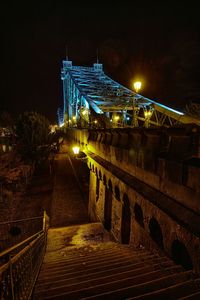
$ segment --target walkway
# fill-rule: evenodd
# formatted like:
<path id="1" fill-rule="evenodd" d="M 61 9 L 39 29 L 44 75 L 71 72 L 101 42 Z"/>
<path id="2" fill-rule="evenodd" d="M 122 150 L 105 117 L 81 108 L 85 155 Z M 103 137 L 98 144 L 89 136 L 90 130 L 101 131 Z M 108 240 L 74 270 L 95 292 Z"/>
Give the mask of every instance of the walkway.
<path id="1" fill-rule="evenodd" d="M 108 233 L 105 233 L 102 223 L 91 223 L 89 224 L 79 225 L 60 228 L 50 229 L 48 233 L 48 243 L 44 261 L 40 271 L 32 298 L 34 300 L 87 300 L 123 300 L 128 299 L 133 300 L 151 300 L 200 299 L 200 280 L 191 270 L 185 271 L 182 266 L 177 265 L 164 255 L 160 255 L 156 252 L 151 252 L 142 248 L 134 249 L 128 245 L 123 245 L 109 241 Z"/>
<path id="2" fill-rule="evenodd" d="M 71 161 L 69 156 L 65 153 L 61 153 L 56 155 L 55 160 L 55 173 L 53 193 L 52 206 L 50 220 L 50 227 L 59 227 L 77 224 L 89 223 L 86 204 L 82 195 L 72 167 Z"/>

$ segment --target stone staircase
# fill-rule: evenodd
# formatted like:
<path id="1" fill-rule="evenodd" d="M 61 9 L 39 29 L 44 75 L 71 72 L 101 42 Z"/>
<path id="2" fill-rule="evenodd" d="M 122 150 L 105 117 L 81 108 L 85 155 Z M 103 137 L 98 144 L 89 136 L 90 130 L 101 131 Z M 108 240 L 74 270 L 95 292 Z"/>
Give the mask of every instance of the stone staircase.
<path id="1" fill-rule="evenodd" d="M 78 299 L 142 299 L 200 299 L 200 279 L 195 276 L 192 271 L 186 271 L 180 266 L 173 263 L 170 259 L 163 255 L 156 252 L 153 253 L 142 248 L 138 249 L 134 249 L 127 245 L 122 245 L 109 241 L 109 236 L 105 234 L 102 224 L 96 223 L 77 226 L 73 226 L 49 230 L 47 251 L 45 257 L 35 288 L 33 295 L 33 300 L 46 299 L 67 299 L 71 300 Z"/>

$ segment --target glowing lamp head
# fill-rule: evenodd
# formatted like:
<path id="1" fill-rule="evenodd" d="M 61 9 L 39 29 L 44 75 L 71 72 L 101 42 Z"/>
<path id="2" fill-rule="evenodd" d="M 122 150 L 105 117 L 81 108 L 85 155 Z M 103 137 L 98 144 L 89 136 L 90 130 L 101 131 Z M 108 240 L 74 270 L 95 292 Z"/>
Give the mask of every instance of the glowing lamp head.
<path id="1" fill-rule="evenodd" d="M 72 148 L 74 154 L 76 155 L 79 154 L 80 148 L 81 147 L 75 146 Z"/>
<path id="2" fill-rule="evenodd" d="M 114 119 L 116 121 L 120 120 L 119 119 L 119 116 L 115 116 Z"/>
<path id="3" fill-rule="evenodd" d="M 140 81 L 136 81 L 135 83 L 134 81 L 134 88 L 137 93 L 141 88 L 142 84 Z"/>
<path id="4" fill-rule="evenodd" d="M 73 121 L 76 121 L 76 116 L 74 116 L 72 117 Z"/>
<path id="5" fill-rule="evenodd" d="M 94 120 L 94 123 L 97 124 L 99 122 L 96 120 Z"/>
<path id="6" fill-rule="evenodd" d="M 87 114 L 87 110 L 85 108 L 82 112 L 83 115 L 86 115 Z"/>

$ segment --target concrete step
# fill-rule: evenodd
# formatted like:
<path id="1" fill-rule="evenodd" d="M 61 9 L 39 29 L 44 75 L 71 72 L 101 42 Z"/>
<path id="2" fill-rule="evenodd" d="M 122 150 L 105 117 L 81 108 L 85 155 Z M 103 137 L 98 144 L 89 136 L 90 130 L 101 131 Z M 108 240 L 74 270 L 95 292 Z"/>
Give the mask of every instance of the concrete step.
<path id="1" fill-rule="evenodd" d="M 66 260 L 67 261 L 73 261 L 77 259 L 82 259 L 83 257 L 88 258 L 98 256 L 102 256 L 114 254 L 123 254 L 138 255 L 142 255 L 143 253 L 156 254 L 154 253 L 143 249 L 133 250 L 130 248 L 125 247 L 127 248 L 124 249 L 120 247 L 116 248 L 109 248 L 97 250 L 89 249 L 89 251 L 86 249 L 84 252 L 84 248 L 82 251 L 77 250 L 62 252 L 58 255 L 54 256 L 50 255 L 46 254 L 45 257 L 44 264 L 51 264 Z"/>
<path id="2" fill-rule="evenodd" d="M 41 270 L 41 275 L 45 273 L 52 274 L 50 273 L 56 272 L 60 270 L 62 271 L 63 270 L 80 269 L 84 267 L 85 268 L 92 266 L 96 266 L 98 267 L 100 265 L 109 264 L 110 262 L 115 263 L 126 261 L 127 262 L 136 262 L 150 260 L 154 258 L 159 258 L 159 256 L 153 255 L 136 256 L 130 257 L 132 256 L 124 256 L 123 258 L 123 255 L 119 256 L 118 255 L 113 257 L 112 256 L 106 257 L 102 260 L 96 259 L 85 261 L 85 259 L 83 259 L 77 262 L 71 263 L 63 262 L 63 264 L 60 263 L 50 267 L 47 264 L 46 268 L 45 265 Z"/>
<path id="3" fill-rule="evenodd" d="M 47 291 L 49 286 L 56 286 L 57 284 L 61 284 L 61 286 L 64 282 L 66 285 L 71 284 L 73 284 L 81 281 L 88 280 L 99 277 L 103 277 L 115 274 L 127 272 L 135 270 L 134 271 L 135 276 L 146 273 L 148 273 L 154 270 L 161 270 L 174 266 L 174 263 L 170 260 L 166 261 L 168 262 L 154 263 L 148 263 L 148 266 L 147 264 L 143 262 L 141 263 L 125 265 L 120 267 L 112 267 L 112 266 L 108 269 L 101 271 L 96 271 L 96 269 L 90 271 L 89 273 L 87 272 L 80 274 L 80 272 L 77 272 L 73 274 L 70 274 L 70 279 L 68 274 L 61 276 L 54 277 L 48 278 L 44 280 L 38 280 L 37 284 L 37 288 L 42 289 L 40 288 L 47 287 Z"/>
<path id="4" fill-rule="evenodd" d="M 107 292 L 99 294 L 86 296 L 87 297 L 82 297 L 79 299 L 90 300 L 105 300 L 119 300 L 126 299 L 130 298 L 130 295 L 140 297 L 140 295 L 144 295 L 144 293 L 148 293 L 170 286 L 179 282 L 186 282 L 191 279 L 191 271 L 188 271 L 183 273 L 172 275 L 152 281 L 144 283 L 137 285 L 131 285 L 127 287 L 123 287 L 115 290 L 111 290 Z M 77 299 L 75 298 L 70 298 L 73 299 Z"/>
<path id="5" fill-rule="evenodd" d="M 200 291 L 197 292 L 192 294 L 188 296 L 179 298 L 179 300 L 199 300 L 200 298 Z M 200 287 L 199 288 L 200 290 Z"/>
<path id="6" fill-rule="evenodd" d="M 38 283 L 53 279 L 56 280 L 56 278 L 61 278 L 63 275 L 68 278 L 72 278 L 77 276 L 78 275 L 83 275 L 93 272 L 106 271 L 111 268 L 113 268 L 117 269 L 124 266 L 127 266 L 127 264 L 133 268 L 137 266 L 139 264 L 143 262 L 139 260 L 125 260 L 125 259 L 120 262 L 119 261 L 115 262 L 110 261 L 103 264 L 98 265 L 94 265 L 94 264 L 89 266 L 85 265 L 82 265 L 78 267 L 74 268 L 73 267 L 69 269 L 65 268 L 61 270 L 49 273 L 44 272 L 39 274 Z M 143 263 L 144 266 L 149 264 L 160 263 L 168 262 L 170 260 L 164 257 L 162 258 L 152 258 L 148 260 L 143 260 L 144 264 Z"/>
<path id="7" fill-rule="evenodd" d="M 121 282 L 122 281 L 128 278 L 132 278 L 134 282 L 136 278 L 137 283 L 146 282 L 153 280 L 156 278 L 159 278 L 182 271 L 182 268 L 178 266 L 172 266 L 174 267 L 167 268 L 164 270 L 151 271 L 148 273 L 137 275 L 135 274 L 135 270 L 131 270 L 126 272 L 115 274 L 105 276 L 101 277 L 96 277 L 92 279 L 83 281 L 79 281 L 79 280 L 75 283 L 66 285 L 66 282 L 63 282 L 54 286 L 53 285 L 49 285 L 48 290 L 48 296 L 56 295 L 63 292 L 67 291 L 68 292 L 82 289 L 103 284 L 111 283 L 117 281 Z M 46 294 L 46 290 L 47 286 L 41 286 L 39 290 L 38 287 L 35 292 L 35 295 L 38 295 L 39 297 L 47 295 Z"/>
<path id="8" fill-rule="evenodd" d="M 46 261 L 43 265 L 41 270 L 45 269 L 49 269 L 50 270 L 52 268 L 57 267 L 60 265 L 73 265 L 82 263 L 83 261 L 88 263 L 94 261 L 102 261 L 106 260 L 104 259 L 123 258 L 121 259 L 129 257 L 130 258 L 140 258 L 140 257 L 153 255 L 159 257 L 159 255 L 156 255 L 146 251 L 141 253 L 135 252 L 137 253 L 132 253 L 129 251 L 123 251 L 119 252 L 115 252 L 103 253 L 100 255 L 98 253 L 86 256 L 76 257 L 73 258 L 75 259 L 67 259 L 66 256 L 63 260 L 62 258 L 57 260 L 53 262 L 49 261 L 51 262 Z"/>
<path id="9" fill-rule="evenodd" d="M 182 267 L 177 265 L 163 254 L 143 249 L 134 249 L 129 246 L 111 242 L 107 240 L 99 242 L 87 240 L 87 237 L 98 235 L 98 230 L 102 230 L 100 225 L 87 224 L 87 225 L 51 230 L 48 242 L 47 252 L 34 291 L 32 300 L 43 300 L 47 299 L 58 300 L 66 299 L 73 300 L 89 299 L 102 300 L 113 300 L 138 299 L 155 300 L 160 299 L 164 300 L 177 299 L 198 299 L 200 291 L 200 282 L 191 271 L 185 271 Z"/>
<path id="10" fill-rule="evenodd" d="M 145 293 L 143 292 L 148 292 L 163 288 L 165 287 L 192 279 L 193 273 L 190 271 L 180 273 L 172 274 L 162 277 L 157 278 L 153 280 L 144 282 L 141 278 L 142 275 L 137 277 L 129 278 L 125 278 L 125 279 L 89 287 L 78 290 L 72 291 L 66 291 L 62 293 L 57 293 L 53 295 L 47 295 L 40 298 L 39 294 L 37 299 L 60 299 L 58 300 L 67 299 L 80 299 L 88 297 L 95 296 L 95 299 L 111 299 L 115 300 L 128 298 L 132 294 L 136 296 Z"/>
<path id="11" fill-rule="evenodd" d="M 198 298 L 191 298 L 194 297 L 200 296 L 200 290 L 199 292 L 200 286 L 200 279 L 193 279 L 186 282 L 181 283 L 162 289 L 142 295 L 135 297 L 128 298 L 127 300 L 152 300 L 156 300 L 163 299 L 161 300 L 187 299 L 200 299 L 200 297 Z"/>

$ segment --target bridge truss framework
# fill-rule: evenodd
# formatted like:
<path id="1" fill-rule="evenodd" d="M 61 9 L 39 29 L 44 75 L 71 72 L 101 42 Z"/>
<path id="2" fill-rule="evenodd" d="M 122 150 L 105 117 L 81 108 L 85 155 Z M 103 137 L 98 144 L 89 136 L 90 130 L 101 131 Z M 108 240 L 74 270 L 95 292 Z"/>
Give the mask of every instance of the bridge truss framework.
<path id="1" fill-rule="evenodd" d="M 200 120 L 149 99 L 127 88 L 113 80 L 104 73 L 102 64 L 94 63 L 92 67 L 73 66 L 71 61 L 64 60 L 61 72 L 61 78 L 63 82 L 63 91 L 64 103 L 63 108 L 58 110 L 59 126 L 65 125 L 69 127 L 91 127 L 95 128 L 104 127 L 108 128 L 117 127 L 161 127 L 159 126 L 169 127 L 178 126 L 182 124 L 193 124 L 200 125 Z"/>

